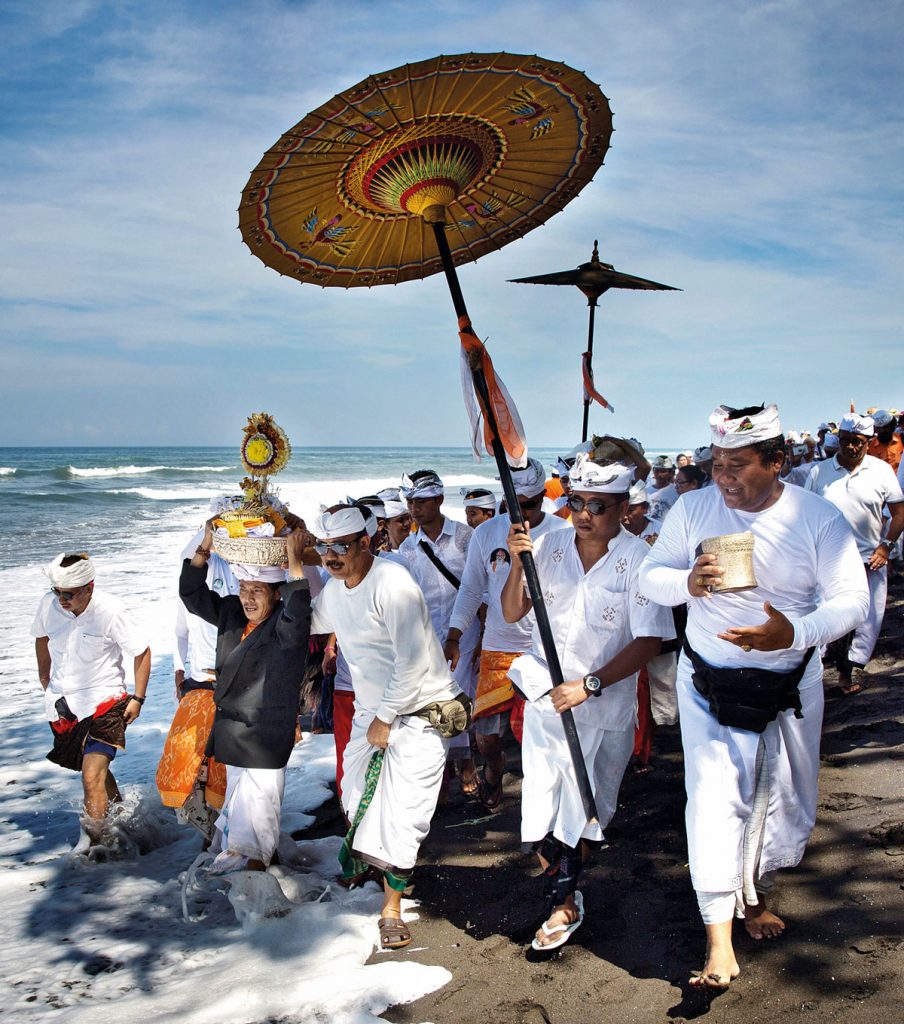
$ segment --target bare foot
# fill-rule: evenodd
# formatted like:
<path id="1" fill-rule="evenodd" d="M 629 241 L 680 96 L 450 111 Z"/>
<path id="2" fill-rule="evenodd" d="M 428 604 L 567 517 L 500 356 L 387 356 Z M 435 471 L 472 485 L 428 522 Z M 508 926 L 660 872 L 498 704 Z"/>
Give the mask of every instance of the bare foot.
<path id="1" fill-rule="evenodd" d="M 706 964 L 701 972 L 692 972 L 689 984 L 696 988 L 704 988 L 727 989 L 732 981 L 740 975 L 739 966 L 732 956 L 717 956 L 712 951 L 707 957 Z"/>
<path id="2" fill-rule="evenodd" d="M 558 926 L 569 926 L 579 919 L 579 913 L 572 895 L 569 895 L 564 903 L 554 908 L 545 922 L 546 928 L 550 931 Z M 561 941 L 562 931 L 558 930 L 549 935 L 542 927 L 535 933 L 535 939 L 538 946 L 544 947 Z"/>
<path id="3" fill-rule="evenodd" d="M 739 967 L 735 958 L 731 938 L 732 920 L 706 925 L 707 939 L 706 961 L 702 971 L 692 973 L 689 983 L 693 988 L 726 990 L 732 981 L 739 975 Z"/>
<path id="4" fill-rule="evenodd" d="M 745 927 L 748 933 L 754 940 L 769 939 L 775 939 L 783 933 L 785 926 L 783 920 L 766 909 L 765 901 L 760 901 L 757 905 L 745 907 Z"/>
<path id="5" fill-rule="evenodd" d="M 471 759 L 457 761 L 456 766 L 458 771 L 460 792 L 466 797 L 476 796 L 479 785 L 479 777 L 476 766 Z"/>

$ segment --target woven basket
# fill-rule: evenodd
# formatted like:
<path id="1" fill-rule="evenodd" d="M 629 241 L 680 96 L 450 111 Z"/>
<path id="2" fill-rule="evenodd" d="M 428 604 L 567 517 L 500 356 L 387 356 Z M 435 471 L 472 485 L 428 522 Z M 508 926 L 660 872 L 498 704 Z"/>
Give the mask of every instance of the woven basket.
<path id="1" fill-rule="evenodd" d="M 285 537 L 256 537 L 250 536 L 237 538 L 221 537 L 214 535 L 213 547 L 217 554 L 228 562 L 262 566 L 281 566 L 287 562 L 287 546 Z"/>

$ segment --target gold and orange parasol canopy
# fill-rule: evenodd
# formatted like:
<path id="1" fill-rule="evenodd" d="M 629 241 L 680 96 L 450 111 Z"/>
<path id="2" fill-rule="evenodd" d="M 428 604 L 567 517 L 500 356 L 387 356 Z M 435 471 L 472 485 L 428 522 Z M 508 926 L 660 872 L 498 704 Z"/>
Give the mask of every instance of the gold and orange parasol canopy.
<path id="1" fill-rule="evenodd" d="M 266 152 L 244 188 L 239 213 L 241 235 L 253 254 L 283 275 L 324 286 L 356 287 L 398 283 L 429 276 L 444 269 L 430 225 L 443 222 L 453 265 L 473 261 L 538 227 L 575 197 L 602 164 L 613 128 L 607 97 L 585 75 L 563 64 L 524 54 L 471 54 L 437 57 L 368 77 L 307 115 Z"/>

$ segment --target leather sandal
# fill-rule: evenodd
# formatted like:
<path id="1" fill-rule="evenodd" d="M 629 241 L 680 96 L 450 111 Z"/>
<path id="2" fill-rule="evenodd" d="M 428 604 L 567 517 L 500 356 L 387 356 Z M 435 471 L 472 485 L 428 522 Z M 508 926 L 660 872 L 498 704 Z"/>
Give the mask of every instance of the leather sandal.
<path id="1" fill-rule="evenodd" d="M 379 918 L 378 925 L 380 933 L 381 949 L 397 949 L 407 946 L 411 941 L 411 934 L 403 920 L 399 918 Z"/>

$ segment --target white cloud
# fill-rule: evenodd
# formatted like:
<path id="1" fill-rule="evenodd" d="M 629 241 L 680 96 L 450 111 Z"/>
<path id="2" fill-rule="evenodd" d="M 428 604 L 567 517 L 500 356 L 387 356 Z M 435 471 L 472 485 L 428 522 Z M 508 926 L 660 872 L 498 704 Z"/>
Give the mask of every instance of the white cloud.
<path id="1" fill-rule="evenodd" d="M 682 294 L 608 294 L 598 309 L 598 382 L 620 411 L 601 423 L 663 443 L 690 444 L 711 407 L 730 384 L 758 399 L 785 396 L 799 425 L 820 420 L 853 397 L 861 404 L 904 404 L 881 368 L 901 350 L 901 89 L 895 54 L 902 38 L 896 3 L 863 4 L 853 25 L 842 2 L 576 4 L 552 17 L 547 4 L 430 4 L 414 19 L 403 4 L 261 4 L 70 4 L 60 19 L 53 4 L 16 8 L 0 76 L 14 102 L 2 123 L 0 192 L 3 338 L 30 401 L 82 372 L 106 398 L 104 430 L 120 418 L 147 442 L 171 436 L 153 410 L 172 406 L 201 366 L 241 411 L 250 362 L 268 390 L 258 404 L 287 401 L 308 382 L 333 383 L 306 391 L 304 415 L 324 442 L 356 439 L 364 422 L 372 443 L 405 441 L 405 418 L 379 416 L 380 402 L 411 411 L 411 431 L 428 422 L 437 442 L 463 442 L 454 317 L 442 279 L 375 290 L 320 290 L 281 279 L 247 252 L 236 229 L 239 192 L 264 149 L 306 112 L 367 74 L 437 53 L 476 49 L 542 53 L 584 69 L 612 99 L 616 131 L 605 165 L 578 199 L 544 227 L 459 272 L 471 312 L 537 441 L 567 442 L 578 428 L 573 414 L 587 309 L 578 291 L 508 285 L 507 279 L 571 267 L 588 259 L 594 237 L 617 268 L 684 288 Z M 192 406 L 182 434 L 209 438 L 209 402 Z M 19 421 L 13 402 L 0 415 L 4 433 L 14 443 Z M 334 412 L 343 394 L 354 397 L 338 423 Z M 44 423 L 50 439 L 56 421 L 51 408 Z M 130 377 L 144 397 L 136 404 Z"/>

